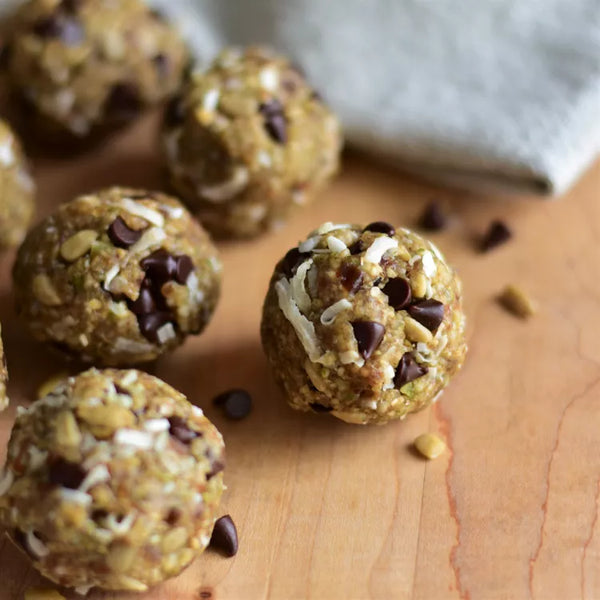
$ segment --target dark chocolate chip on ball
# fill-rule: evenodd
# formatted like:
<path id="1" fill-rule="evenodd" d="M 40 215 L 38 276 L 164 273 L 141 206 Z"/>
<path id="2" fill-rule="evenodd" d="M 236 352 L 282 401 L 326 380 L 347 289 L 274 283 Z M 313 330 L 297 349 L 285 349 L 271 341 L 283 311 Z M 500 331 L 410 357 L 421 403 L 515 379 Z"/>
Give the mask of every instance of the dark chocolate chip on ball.
<path id="1" fill-rule="evenodd" d="M 382 290 L 388 297 L 389 304 L 396 310 L 401 310 L 407 307 L 410 303 L 412 299 L 412 294 L 410 286 L 407 280 L 401 277 L 390 279 L 382 289 Z"/>
<path id="2" fill-rule="evenodd" d="M 395 228 L 390 224 L 386 222 L 378 221 L 380 222 L 375 222 L 371 223 L 364 228 L 364 231 L 368 231 L 378 233 L 382 233 L 392 237 L 395 233 Z"/>
<path id="3" fill-rule="evenodd" d="M 379 346 L 385 334 L 385 328 L 381 323 L 370 321 L 355 321 L 351 323 L 356 341 L 357 341 L 358 351 L 365 360 L 369 359 Z"/>
<path id="4" fill-rule="evenodd" d="M 419 220 L 419 227 L 428 231 L 438 231 L 444 229 L 447 225 L 447 219 L 439 203 L 434 200 L 429 203 L 425 208 Z"/>
<path id="5" fill-rule="evenodd" d="M 178 416 L 172 416 L 168 418 L 169 424 L 169 434 L 185 445 L 190 444 L 195 439 L 201 435 L 201 434 L 193 430 L 189 427 L 184 419 Z"/>
<path id="6" fill-rule="evenodd" d="M 494 220 L 489 226 L 481 242 L 481 248 L 482 252 L 486 252 L 509 241 L 512 236 L 512 232 L 508 226 L 501 220 Z"/>
<path id="7" fill-rule="evenodd" d="M 300 252 L 296 246 L 295 248 L 290 249 L 282 260 L 279 266 L 279 270 L 285 274 L 288 279 L 292 277 L 295 273 L 297 268 L 306 258 L 310 257 L 310 253 L 306 253 Z"/>
<path id="8" fill-rule="evenodd" d="M 80 464 L 68 461 L 61 457 L 57 457 L 50 461 L 48 469 L 49 483 L 71 489 L 77 489 L 85 478 L 86 473 Z"/>
<path id="9" fill-rule="evenodd" d="M 170 314 L 166 312 L 154 312 L 154 313 L 138 315 L 138 325 L 143 336 L 155 343 L 159 343 L 157 332 L 161 327 L 170 322 L 171 322 L 172 318 Z"/>
<path id="10" fill-rule="evenodd" d="M 105 113 L 112 117 L 120 119 L 131 119 L 137 116 L 142 109 L 143 103 L 138 89 L 134 84 L 123 82 L 114 85 L 106 99 L 104 107 Z"/>
<path id="11" fill-rule="evenodd" d="M 154 252 L 145 258 L 140 263 L 141 267 L 145 270 L 149 277 L 161 285 L 175 278 L 177 270 L 177 262 L 176 258 L 163 249 L 159 249 Z"/>
<path id="12" fill-rule="evenodd" d="M 217 406 L 221 407 L 225 414 L 230 419 L 237 420 L 242 419 L 249 415 L 252 409 L 252 398 L 246 390 L 240 389 L 233 389 L 222 393 L 213 399 L 213 403 Z"/>
<path id="13" fill-rule="evenodd" d="M 428 372 L 428 368 L 417 363 L 414 357 L 411 353 L 407 352 L 402 357 L 397 367 L 394 381 L 396 388 L 400 388 L 407 384 L 424 375 Z"/>
<path id="14" fill-rule="evenodd" d="M 215 523 L 210 542 L 210 547 L 222 552 L 225 556 L 230 557 L 234 556 L 238 550 L 238 539 L 236 527 L 230 515 L 225 515 L 217 520 Z"/>
<path id="15" fill-rule="evenodd" d="M 412 317 L 431 331 L 435 331 L 439 326 L 443 320 L 444 316 L 444 305 L 442 302 L 432 299 L 428 299 L 424 300 L 419 300 L 408 307 L 408 311 L 411 317 Z"/>
<path id="16" fill-rule="evenodd" d="M 129 228 L 125 222 L 121 217 L 117 217 L 110 225 L 107 232 L 110 240 L 115 246 L 123 248 L 128 248 L 139 240 L 142 234 L 142 230 L 136 230 Z"/>
<path id="17" fill-rule="evenodd" d="M 174 273 L 174 278 L 176 282 L 180 284 L 185 285 L 190 275 L 194 269 L 194 266 L 192 260 L 189 256 L 185 255 L 181 255 L 176 257 L 176 261 Z"/>
<path id="18" fill-rule="evenodd" d="M 259 110 L 263 116 L 265 127 L 270 137 L 276 142 L 283 145 L 287 140 L 287 121 L 284 113 L 282 104 L 276 99 L 274 99 L 260 105 Z"/>
<path id="19" fill-rule="evenodd" d="M 351 293 L 356 293 L 360 288 L 364 278 L 363 273 L 357 265 L 345 263 L 338 269 L 338 276 L 341 283 L 344 288 Z"/>

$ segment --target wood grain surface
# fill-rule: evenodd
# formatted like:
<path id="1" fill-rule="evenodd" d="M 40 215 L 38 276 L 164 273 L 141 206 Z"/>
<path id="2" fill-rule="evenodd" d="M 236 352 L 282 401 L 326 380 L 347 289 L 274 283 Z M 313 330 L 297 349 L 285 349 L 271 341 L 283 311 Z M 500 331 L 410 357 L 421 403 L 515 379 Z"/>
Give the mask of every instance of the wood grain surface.
<path id="1" fill-rule="evenodd" d="M 349 155 L 343 173 L 322 198 L 281 231 L 252 242 L 221 244 L 225 267 L 223 298 L 207 332 L 149 368 L 201 406 L 224 434 L 228 450 L 227 489 L 221 508 L 237 521 L 241 551 L 231 560 L 208 551 L 179 577 L 140 597 L 145 600 L 361 599 L 600 599 L 600 207 L 600 165 L 596 165 L 570 194 L 558 201 L 484 199 L 433 188 Z M 324 416 L 299 414 L 289 409 L 271 380 L 259 343 L 259 311 L 275 260 L 318 224 L 326 220 L 365 222 L 379 219 L 411 227 L 428 199 L 440 198 L 453 217 L 449 230 L 432 236 L 458 270 L 464 282 L 470 351 L 465 367 L 434 408 L 386 426 L 354 427 Z M 149 118 L 101 149 L 72 161 L 46 158 L 36 159 L 40 217 L 73 195 L 110 184 L 161 187 L 161 166 L 154 152 L 155 123 Z M 13 253 L 0 258 L 0 311 L 10 372 L 11 409 L 0 417 L 2 457 L 17 404 L 29 404 L 39 383 L 66 366 L 31 339 L 14 317 L 9 276 Z M 26 588 L 42 580 L 4 537 L 0 543 L 0 599 L 21 599 Z M 239 385 L 252 391 L 256 409 L 246 421 L 228 423 L 210 403 L 217 392 Z M 521 283 L 540 303 L 540 313 L 526 323 L 503 311 L 494 298 L 507 282 Z M 515 229 L 514 241 L 484 256 L 474 251 L 477 238 L 493 217 L 502 217 Z M 436 461 L 426 462 L 411 451 L 411 440 L 424 431 L 441 432 L 450 450 Z M 91 593 L 91 599 L 133 598 L 125 594 Z"/>

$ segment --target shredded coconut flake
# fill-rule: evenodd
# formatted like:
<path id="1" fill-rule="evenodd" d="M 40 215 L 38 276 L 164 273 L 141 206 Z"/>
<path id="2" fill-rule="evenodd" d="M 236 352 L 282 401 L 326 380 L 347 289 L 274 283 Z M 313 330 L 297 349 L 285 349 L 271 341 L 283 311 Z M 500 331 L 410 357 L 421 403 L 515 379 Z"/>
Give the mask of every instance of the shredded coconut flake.
<path id="1" fill-rule="evenodd" d="M 321 238 L 320 236 L 313 236 L 308 238 L 303 242 L 298 245 L 298 250 L 302 253 L 306 253 L 312 251 L 316 247 L 319 242 Z"/>
<path id="2" fill-rule="evenodd" d="M 86 506 L 92 504 L 92 497 L 88 494 L 84 492 L 78 490 L 61 487 L 58 491 L 59 494 L 63 500 L 81 504 Z"/>
<path id="3" fill-rule="evenodd" d="M 85 492 L 95 486 L 106 481 L 110 480 L 110 473 L 105 465 L 97 465 L 90 471 L 88 473 L 82 482 L 79 487 L 79 491 Z"/>
<path id="4" fill-rule="evenodd" d="M 445 260 L 444 256 L 435 244 L 429 241 L 429 245 L 432 251 L 435 255 L 440 261 L 444 262 Z"/>
<path id="5" fill-rule="evenodd" d="M 14 480 L 14 476 L 11 470 L 7 469 L 4 473 L 0 479 L 0 497 L 6 494 L 10 488 Z"/>
<path id="6" fill-rule="evenodd" d="M 131 528 L 136 518 L 136 514 L 133 512 L 131 512 L 119 521 L 113 514 L 110 514 L 106 517 L 105 522 L 106 526 L 116 535 L 123 535 L 127 533 Z"/>
<path id="7" fill-rule="evenodd" d="M 422 265 L 424 274 L 429 278 L 431 278 L 435 276 L 437 269 L 432 253 L 427 250 L 423 253 L 422 260 Z"/>
<path id="8" fill-rule="evenodd" d="M 341 299 L 330 306 L 323 311 L 321 315 L 320 320 L 323 325 L 332 325 L 338 315 L 343 311 L 352 307 L 352 305 L 350 301 L 346 299 Z"/>
<path id="9" fill-rule="evenodd" d="M 164 227 L 164 216 L 155 210 L 151 209 L 137 201 L 128 198 L 124 198 L 119 201 L 120 206 L 130 214 L 138 216 L 155 225 L 158 227 Z"/>
<path id="10" fill-rule="evenodd" d="M 175 330 L 172 323 L 168 322 L 160 327 L 156 332 L 157 339 L 160 344 L 163 344 L 175 338 L 176 336 Z"/>
<path id="11" fill-rule="evenodd" d="M 152 448 L 153 444 L 152 436 L 149 433 L 131 429 L 124 428 L 117 431 L 114 436 L 114 442 L 117 444 L 130 446 L 145 450 Z"/>
<path id="12" fill-rule="evenodd" d="M 126 303 L 123 301 L 115 302 L 111 300 L 108 306 L 109 311 L 115 315 L 119 317 L 125 316 L 129 312 Z"/>
<path id="13" fill-rule="evenodd" d="M 290 284 L 286 279 L 282 279 L 275 283 L 275 289 L 277 293 L 279 306 L 285 316 L 294 328 L 299 339 L 302 344 L 305 351 L 312 362 L 317 362 L 321 355 L 321 351 L 319 343 L 316 336 L 314 324 L 301 314 L 296 304 L 291 296 Z"/>
<path id="14" fill-rule="evenodd" d="M 30 175 L 26 171 L 19 169 L 16 176 L 19 184 L 25 191 L 29 192 L 33 192 L 35 189 L 35 185 L 34 181 Z"/>
<path id="15" fill-rule="evenodd" d="M 48 452 L 44 450 L 41 450 L 36 447 L 32 445 L 28 447 L 28 451 L 30 458 L 28 466 L 28 471 L 35 471 L 44 464 L 48 456 Z"/>
<path id="16" fill-rule="evenodd" d="M 116 340 L 112 348 L 112 353 L 117 354 L 123 352 L 135 354 L 142 353 L 154 352 L 154 347 L 148 343 L 136 341 L 121 337 L 116 339 Z"/>
<path id="17" fill-rule="evenodd" d="M 305 284 L 307 273 L 313 263 L 313 259 L 308 259 L 299 265 L 294 276 L 290 281 L 291 296 L 301 312 L 305 313 L 309 310 L 311 303 L 311 299 L 306 291 Z"/>
<path id="18" fill-rule="evenodd" d="M 235 169 L 231 178 L 223 183 L 211 186 L 204 186 L 199 189 L 200 194 L 205 198 L 215 203 L 226 201 L 230 199 L 245 188 L 249 180 L 249 174 L 247 169 L 239 164 Z"/>
<path id="19" fill-rule="evenodd" d="M 78 595 L 86 596 L 89 592 L 94 586 L 92 585 L 84 585 L 74 588 L 74 590 Z"/>
<path id="20" fill-rule="evenodd" d="M 257 162 L 261 165 L 268 168 L 272 165 L 272 161 L 270 156 L 267 151 L 262 150 L 257 153 Z"/>
<path id="21" fill-rule="evenodd" d="M 259 74 L 259 78 L 260 84 L 264 89 L 271 92 L 275 92 L 277 90 L 279 83 L 279 74 L 277 70 L 273 67 L 266 67 L 261 70 Z"/>
<path id="22" fill-rule="evenodd" d="M 360 367 L 364 366 L 364 360 L 357 352 L 353 350 L 349 350 L 339 354 L 339 359 L 342 364 L 355 364 Z"/>
<path id="23" fill-rule="evenodd" d="M 13 165 L 15 161 L 15 156 L 12 147 L 12 138 L 7 138 L 2 145 L 0 143 L 0 164 L 6 167 L 9 167 Z"/>
<path id="24" fill-rule="evenodd" d="M 199 407 L 195 405 L 192 405 L 191 410 L 193 415 L 197 417 L 203 417 L 204 415 L 203 410 Z"/>
<path id="25" fill-rule="evenodd" d="M 110 268 L 106 273 L 103 286 L 106 291 L 110 291 L 110 285 L 114 279 L 120 272 L 120 265 L 117 264 Z"/>
<path id="26" fill-rule="evenodd" d="M 40 539 L 36 537 L 32 530 L 29 530 L 26 534 L 26 542 L 28 547 L 33 554 L 38 558 L 43 558 L 49 554 L 49 550 L 46 546 Z"/>
<path id="27" fill-rule="evenodd" d="M 322 235 L 338 229 L 348 229 L 353 226 L 350 224 L 337 224 L 330 222 L 325 222 L 317 229 L 315 233 Z"/>
<path id="28" fill-rule="evenodd" d="M 138 377 L 138 373 L 134 370 L 130 370 L 126 372 L 121 381 L 122 385 L 125 386 L 129 385 L 136 382 Z"/>
<path id="29" fill-rule="evenodd" d="M 385 253 L 390 250 L 398 247 L 398 241 L 387 236 L 380 236 L 375 239 L 371 245 L 366 251 L 364 257 L 364 261 L 379 264 Z"/>
<path id="30" fill-rule="evenodd" d="M 340 253 L 347 249 L 346 245 L 343 241 L 338 238 L 334 236 L 329 236 L 327 239 L 327 244 L 329 249 L 333 252 Z"/>
<path id="31" fill-rule="evenodd" d="M 158 245 L 166 238 L 166 234 L 162 228 L 158 227 L 153 227 L 146 230 L 137 242 L 131 246 L 129 250 L 131 254 L 141 252 L 154 245 Z"/>
<path id="32" fill-rule="evenodd" d="M 175 207 L 164 204 L 160 204 L 160 209 L 168 215 L 172 219 L 178 219 L 182 217 L 184 213 L 184 209 L 181 207 Z"/>
<path id="33" fill-rule="evenodd" d="M 151 433 L 158 433 L 169 430 L 170 425 L 168 420 L 163 418 L 157 419 L 151 419 L 147 421 L 143 424 L 145 430 Z"/>
<path id="34" fill-rule="evenodd" d="M 193 270 L 188 277 L 186 284 L 189 294 L 191 300 L 199 305 L 204 299 L 204 293 L 199 287 L 199 281 L 196 274 Z"/>
<path id="35" fill-rule="evenodd" d="M 212 88 L 204 95 L 202 103 L 202 107 L 204 111 L 209 112 L 213 112 L 217 107 L 219 102 L 220 94 L 219 90 L 216 88 Z"/>

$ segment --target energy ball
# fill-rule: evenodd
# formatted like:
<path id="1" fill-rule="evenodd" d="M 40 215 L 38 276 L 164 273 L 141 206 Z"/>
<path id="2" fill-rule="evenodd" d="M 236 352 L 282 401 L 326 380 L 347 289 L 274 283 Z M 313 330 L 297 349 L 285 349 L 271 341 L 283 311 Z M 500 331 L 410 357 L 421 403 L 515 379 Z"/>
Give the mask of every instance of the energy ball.
<path id="1" fill-rule="evenodd" d="M 466 351 L 460 282 L 435 245 L 407 229 L 396 230 L 385 222 L 375 222 L 363 228 L 355 225 L 325 223 L 298 246 L 290 250 L 276 266 L 264 304 L 261 330 L 263 346 L 275 377 L 285 392 L 291 406 L 299 410 L 330 414 L 347 422 L 359 424 L 382 423 L 402 418 L 431 404 L 463 363 Z"/>
<path id="2" fill-rule="evenodd" d="M 228 49 L 222 52 L 206 72 L 193 74 L 182 95 L 171 102 L 165 114 L 163 137 L 164 152 L 173 185 L 207 228 L 219 237 L 252 237 L 281 224 L 295 207 L 305 205 L 337 171 L 341 146 L 341 135 L 338 120 L 289 61 L 262 48 L 251 47 L 243 51 Z"/>
<path id="3" fill-rule="evenodd" d="M 199 408 L 190 404 L 184 396 L 159 379 L 135 370 L 90 370 L 59 384 L 49 395 L 19 412 L 9 442 L 6 464 L 0 472 L 0 521 L 13 541 L 29 555 L 38 571 L 59 585 L 76 588 L 82 593 L 95 586 L 103 589 L 141 591 L 181 572 L 209 543 L 218 505 L 223 489 L 224 445 L 221 435 Z"/>
<path id="4" fill-rule="evenodd" d="M 113 188 L 80 197 L 62 205 L 29 233 L 18 253 L 13 273 L 17 310 L 35 337 L 85 361 L 108 366 L 123 366 L 152 360 L 182 343 L 187 334 L 198 334 L 209 321 L 219 297 L 221 264 L 216 250 L 206 233 L 177 200 L 161 193 L 119 188 Z"/>
<path id="5" fill-rule="evenodd" d="M 20 245 L 24 237 L 34 212 L 34 202 L 35 186 L 19 141 L 7 123 L 0 119 L 0 250 Z"/>
<path id="6" fill-rule="evenodd" d="M 66 138 L 81 138 L 120 126 L 136 118 L 145 107 L 159 103 L 175 92 L 180 85 L 189 61 L 188 51 L 179 34 L 140 0 L 30 0 L 17 12 L 8 58 L 8 72 L 16 90 L 38 118 L 33 126 L 54 135 L 61 134 Z"/>

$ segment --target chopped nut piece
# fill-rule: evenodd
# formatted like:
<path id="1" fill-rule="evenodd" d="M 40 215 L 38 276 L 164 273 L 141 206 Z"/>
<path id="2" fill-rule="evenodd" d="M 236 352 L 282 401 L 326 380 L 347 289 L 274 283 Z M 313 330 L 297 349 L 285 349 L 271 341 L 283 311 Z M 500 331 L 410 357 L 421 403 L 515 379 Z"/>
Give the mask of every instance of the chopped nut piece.
<path id="1" fill-rule="evenodd" d="M 408 339 L 414 342 L 421 342 L 426 343 L 431 341 L 433 337 L 431 332 L 423 325 L 408 315 L 404 322 L 404 330 Z"/>
<path id="2" fill-rule="evenodd" d="M 432 433 L 425 433 L 417 437 L 414 441 L 415 448 L 425 457 L 430 460 L 439 457 L 446 449 L 446 444 L 440 437 Z"/>
<path id="3" fill-rule="evenodd" d="M 55 438 L 58 445 L 65 446 L 74 447 L 79 445 L 81 442 L 81 434 L 75 418 L 72 412 L 68 411 L 59 412 L 55 422 Z"/>
<path id="4" fill-rule="evenodd" d="M 60 254 L 63 259 L 69 262 L 72 262 L 87 253 L 98 236 L 97 232 L 93 230 L 82 230 L 67 239 L 60 247 Z"/>
<path id="5" fill-rule="evenodd" d="M 527 318 L 534 315 L 537 311 L 537 304 L 523 289 L 513 284 L 509 284 L 504 289 L 499 299 L 502 305 L 513 314 L 522 318 Z"/>
<path id="6" fill-rule="evenodd" d="M 38 388 L 37 393 L 37 399 L 40 399 L 44 397 L 54 390 L 58 385 L 60 383 L 69 377 L 68 372 L 62 371 L 55 374 L 42 383 Z"/>
<path id="7" fill-rule="evenodd" d="M 120 406 L 112 405 L 107 406 L 103 405 L 79 405 L 77 412 L 78 417 L 90 425 L 108 430 L 109 434 L 119 428 L 124 428 L 133 426 L 136 420 L 134 414 L 126 408 Z"/>
<path id="8" fill-rule="evenodd" d="M 32 290 L 35 297 L 38 301 L 47 306 L 58 306 L 62 304 L 62 301 L 54 287 L 50 279 L 47 275 L 42 273 L 35 276 L 32 282 Z"/>
<path id="9" fill-rule="evenodd" d="M 412 277 L 410 281 L 412 293 L 413 297 L 418 298 L 422 298 L 425 296 L 427 289 L 427 278 L 423 272 L 416 272 Z"/>

